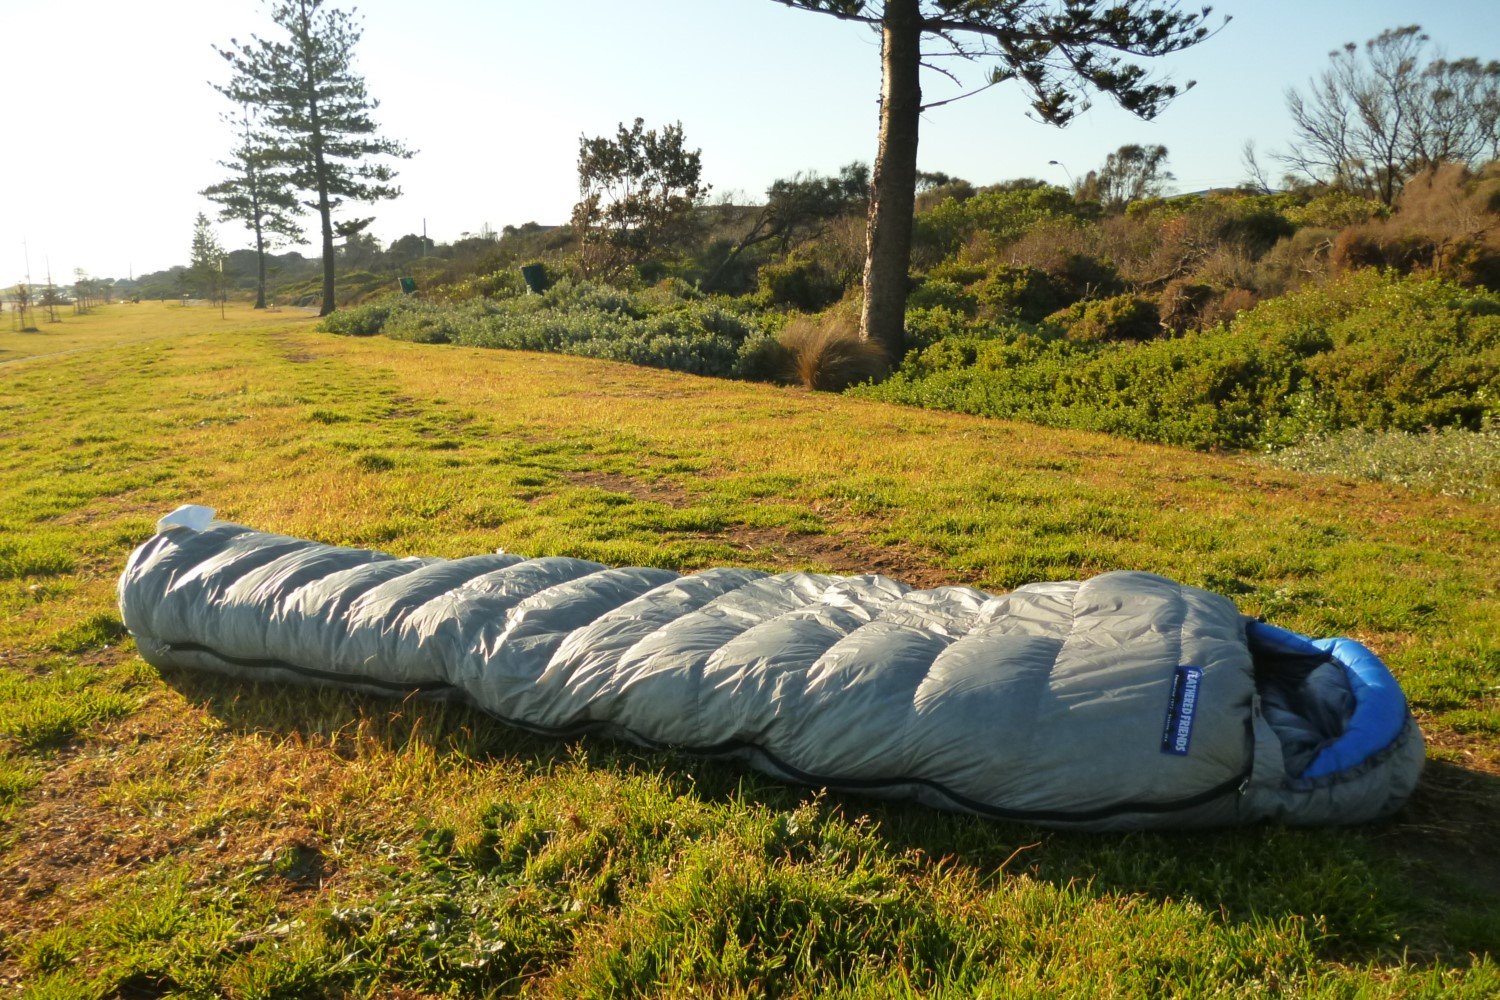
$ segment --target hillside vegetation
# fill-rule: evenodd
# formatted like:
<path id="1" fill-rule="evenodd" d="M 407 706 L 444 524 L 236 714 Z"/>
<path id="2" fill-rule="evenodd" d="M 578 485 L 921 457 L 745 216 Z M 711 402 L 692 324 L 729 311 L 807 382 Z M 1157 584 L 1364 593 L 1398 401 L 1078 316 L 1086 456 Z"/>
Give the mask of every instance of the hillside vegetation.
<path id="1" fill-rule="evenodd" d="M 1493 583 L 1500 515 L 1489 505 L 1107 436 L 563 356 L 329 336 L 306 321 L 150 305 L 105 307 L 58 325 L 75 351 L 0 366 L 0 979 L 26 996 L 1129 995 L 1493 996 L 1500 991 L 1500 875 L 1492 835 L 1500 825 L 1500 602 Z M 1231 595 L 1245 611 L 1307 633 L 1355 635 L 1389 660 L 1429 737 L 1430 765 L 1415 799 L 1392 824 L 1342 831 L 1263 828 L 1185 836 L 1064 834 L 780 785 L 735 767 L 587 739 L 573 744 L 525 736 L 458 707 L 155 674 L 136 658 L 114 607 L 113 587 L 127 555 L 165 510 L 190 501 L 257 528 L 395 552 L 458 556 L 496 549 L 689 569 L 716 564 L 888 573 L 916 584 L 963 583 L 994 589 L 1121 568 L 1151 570 Z"/>
<path id="2" fill-rule="evenodd" d="M 1493 164 L 1475 172 L 1450 164 L 1411 179 L 1391 207 L 1338 190 L 1308 189 L 1278 194 L 1230 191 L 1168 199 L 1146 198 L 1109 208 L 1083 194 L 1024 179 L 980 190 L 951 178 L 927 191 L 919 203 L 904 356 L 873 365 L 854 350 L 859 305 L 860 225 L 855 215 L 819 220 L 795 239 L 756 245 L 725 263 L 722 238 L 640 266 L 605 285 L 583 278 L 562 232 L 554 234 L 545 294 L 528 295 L 505 237 L 480 272 L 409 298 L 383 297 L 329 318 L 327 331 L 427 342 L 563 352 L 738 379 L 803 382 L 818 389 L 846 389 L 887 401 L 1092 430 L 1201 449 L 1297 450 L 1283 461 L 1343 472 L 1368 472 L 1426 488 L 1493 497 L 1500 452 L 1494 429 L 1500 410 L 1500 179 Z M 1345 434 L 1383 434 L 1381 450 L 1403 460 L 1343 462 L 1314 446 Z M 733 232 L 729 215 L 704 212 L 704 222 Z M 1444 428 L 1477 433 L 1471 440 L 1433 437 Z"/>

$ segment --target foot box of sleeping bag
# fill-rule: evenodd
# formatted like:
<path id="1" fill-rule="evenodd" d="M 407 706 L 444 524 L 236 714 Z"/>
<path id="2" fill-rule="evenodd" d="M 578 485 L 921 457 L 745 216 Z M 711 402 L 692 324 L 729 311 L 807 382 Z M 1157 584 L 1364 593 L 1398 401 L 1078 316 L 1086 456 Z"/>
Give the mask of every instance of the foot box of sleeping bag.
<path id="1" fill-rule="evenodd" d="M 1398 809 L 1415 785 L 1424 759 L 1422 739 L 1391 674 L 1371 652 L 1349 639 L 1314 640 L 1248 619 L 1225 597 L 1141 572 L 1110 572 L 1084 582 L 1040 583 L 997 595 L 959 586 L 917 591 L 887 577 L 713 569 L 689 575 L 651 568 L 611 568 L 581 559 L 487 555 L 453 560 L 408 558 L 320 544 L 215 521 L 207 508 L 182 508 L 132 554 L 118 587 L 122 615 L 144 658 L 157 667 L 207 670 L 243 679 L 333 685 L 382 694 L 457 697 L 526 730 L 569 737 L 594 732 L 693 754 L 737 757 L 784 780 L 862 793 L 913 798 L 941 808 L 1068 828 L 1119 829 L 1219 826 L 1271 819 L 1306 825 L 1372 820 Z"/>

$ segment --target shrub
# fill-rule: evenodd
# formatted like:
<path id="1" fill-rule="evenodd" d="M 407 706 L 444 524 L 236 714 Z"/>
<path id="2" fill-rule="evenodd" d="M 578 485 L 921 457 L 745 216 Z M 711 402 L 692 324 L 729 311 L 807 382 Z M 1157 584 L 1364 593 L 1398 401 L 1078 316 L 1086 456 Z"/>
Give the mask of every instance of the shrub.
<path id="1" fill-rule="evenodd" d="M 983 234 L 994 245 L 1003 245 L 1018 239 L 1039 222 L 1047 219 L 1076 218 L 1088 212 L 1065 189 L 1048 185 L 1024 188 L 994 189 L 982 191 L 964 200 L 949 197 L 929 211 L 916 217 L 913 238 L 914 260 L 936 262 L 953 254 L 977 235 Z"/>
<path id="2" fill-rule="evenodd" d="M 1052 267 L 1044 268 L 1061 299 L 1067 304 L 1086 298 L 1106 297 L 1121 294 L 1125 289 L 1125 285 L 1115 267 L 1109 262 L 1099 257 L 1080 253 L 1067 253 Z"/>
<path id="3" fill-rule="evenodd" d="M 1308 281 L 1327 277 L 1330 265 L 1330 253 L 1339 232 L 1334 229 L 1309 226 L 1299 230 L 1291 236 L 1281 240 L 1255 263 L 1253 286 L 1262 296 L 1273 297 L 1299 288 Z"/>
<path id="4" fill-rule="evenodd" d="M 1013 265 L 1034 267 L 1053 275 L 1059 275 L 1066 271 L 1071 258 L 1099 258 L 1100 233 L 1114 220 L 1106 220 L 1097 227 L 1087 227 L 1076 219 L 1069 217 L 1044 219 L 1028 228 L 1024 233 L 1007 245 L 990 244 L 989 255 Z"/>
<path id="5" fill-rule="evenodd" d="M 734 374 L 741 379 L 772 382 L 789 380 L 793 362 L 792 354 L 776 335 L 768 332 L 757 332 L 746 338 L 739 348 Z"/>
<path id="6" fill-rule="evenodd" d="M 393 310 L 382 331 L 390 338 L 421 343 L 459 343 L 466 333 L 472 331 L 489 311 L 482 302 L 476 300 L 460 305 L 447 305 L 438 303 L 418 302 L 404 303 L 401 308 Z"/>
<path id="7" fill-rule="evenodd" d="M 986 318 L 1009 320 L 1019 319 L 1033 324 L 1069 304 L 1067 297 L 1050 275 L 1038 268 L 1006 265 L 998 268 L 982 281 L 976 289 L 982 313 Z"/>
<path id="8" fill-rule="evenodd" d="M 399 299 L 385 298 L 334 312 L 322 320 L 320 327 L 324 331 L 347 336 L 371 336 L 381 333 L 391 313 L 400 303 Z"/>
<path id="9" fill-rule="evenodd" d="M 820 261 L 801 251 L 795 251 L 782 261 L 763 265 L 758 276 L 759 293 L 769 305 L 793 308 L 808 312 L 818 311 L 838 301 L 845 292 L 845 281 Z"/>
<path id="10" fill-rule="evenodd" d="M 1227 325 L 1138 344 L 1050 338 L 1020 327 L 996 327 L 987 339 L 966 332 L 909 354 L 892 379 L 858 392 L 886 400 L 1096 430 L 1193 447 L 1278 447 L 1346 428 L 1417 430 L 1443 426 L 1477 429 L 1500 413 L 1500 295 L 1470 292 L 1452 283 L 1365 270 L 1333 282 L 1260 303 Z"/>
<path id="11" fill-rule="evenodd" d="M 857 324 L 846 315 L 835 312 L 819 317 L 797 317 L 783 330 L 780 339 L 790 357 L 793 375 L 807 388 L 828 391 L 841 391 L 853 385 L 879 378 L 889 370 L 889 360 L 879 344 L 859 337 Z"/>
<path id="12" fill-rule="evenodd" d="M 1422 270 L 1463 284 L 1500 288 L 1500 244 L 1495 235 L 1500 226 L 1500 177 L 1491 170 L 1474 177 L 1461 165 L 1447 164 L 1413 177 L 1403 188 L 1393 216 L 1373 219 L 1344 229 L 1335 241 L 1331 257 L 1336 269 L 1346 271 L 1362 267 L 1390 267 L 1406 273 Z"/>
<path id="13" fill-rule="evenodd" d="M 921 349 L 946 338 L 968 335 L 974 332 L 974 325 L 969 316 L 941 305 L 928 308 L 907 309 L 906 318 L 906 341 L 909 350 Z"/>
<path id="14" fill-rule="evenodd" d="M 907 305 L 908 309 L 926 309 L 940 307 L 970 316 L 976 313 L 979 303 L 977 296 L 956 282 L 929 276 L 912 291 L 908 298 Z"/>
<path id="15" fill-rule="evenodd" d="M 1464 285 L 1481 287 L 1500 292 L 1500 246 L 1487 244 L 1475 239 L 1465 239 L 1443 249 L 1436 263 L 1437 269 L 1443 274 Z"/>
<path id="16" fill-rule="evenodd" d="M 1285 213 L 1288 219 L 1297 225 L 1328 229 L 1338 229 L 1386 217 L 1389 212 L 1380 201 L 1361 197 L 1345 191 L 1333 190 L 1313 198 L 1303 205 L 1289 207 Z"/>
<path id="17" fill-rule="evenodd" d="M 927 278 L 952 282 L 962 286 L 970 286 L 984 279 L 989 272 L 986 267 L 981 264 L 955 259 L 951 259 L 929 270 Z"/>
<path id="18" fill-rule="evenodd" d="M 1221 242 L 1231 244 L 1253 256 L 1260 256 L 1281 239 L 1292 235 L 1296 227 L 1284 214 L 1276 196 L 1256 195 L 1218 195 L 1208 198 L 1204 213 L 1211 221 L 1215 238 Z"/>
<path id="19" fill-rule="evenodd" d="M 1230 323 L 1241 313 L 1254 307 L 1257 301 L 1256 293 L 1244 288 L 1230 288 L 1212 298 L 1203 306 L 1200 315 L 1200 326 L 1206 328 Z"/>
<path id="20" fill-rule="evenodd" d="M 1186 279 L 1177 279 L 1168 283 L 1161 295 L 1158 303 L 1161 325 L 1172 332 L 1179 334 L 1202 325 L 1204 311 L 1217 295 L 1216 290 L 1210 285 Z"/>
<path id="21" fill-rule="evenodd" d="M 1151 339 L 1161 333 L 1161 318 L 1156 304 L 1149 299 L 1132 295 L 1119 295 L 1111 298 L 1079 302 L 1048 317 L 1047 322 L 1065 329 L 1069 338 L 1085 342 L 1116 341 L 1141 341 Z"/>
<path id="22" fill-rule="evenodd" d="M 1335 239 L 1330 254 L 1330 261 L 1335 270 L 1344 272 L 1365 268 L 1391 268 L 1407 274 L 1420 267 L 1432 267 L 1438 248 L 1437 243 L 1429 236 L 1418 232 L 1397 230 L 1379 223 L 1367 223 L 1343 229 Z"/>

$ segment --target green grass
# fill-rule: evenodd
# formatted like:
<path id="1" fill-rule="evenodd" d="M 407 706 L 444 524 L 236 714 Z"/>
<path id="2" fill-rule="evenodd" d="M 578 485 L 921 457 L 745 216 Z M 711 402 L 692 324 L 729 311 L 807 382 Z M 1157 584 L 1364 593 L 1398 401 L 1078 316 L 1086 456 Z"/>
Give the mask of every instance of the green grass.
<path id="1" fill-rule="evenodd" d="M 1493 566 L 1500 516 L 1492 505 L 1110 438 L 571 358 L 327 336 L 302 321 L 141 305 L 68 321 L 82 350 L 0 368 L 0 979 L 32 996 L 229 996 L 714 995 L 1495 995 L 1500 934 L 1500 640 Z M 112 588 L 127 554 L 164 510 L 201 502 L 242 523 L 332 542 L 448 556 L 503 549 L 690 569 L 716 564 L 882 571 L 920 583 L 960 582 L 993 589 L 1129 566 L 1229 593 L 1248 612 L 1306 632 L 1354 634 L 1389 659 L 1432 740 L 1432 762 L 1416 799 L 1395 823 L 1352 831 L 1256 829 L 1190 835 L 1073 836 L 778 785 L 741 768 L 588 740 L 571 746 L 514 732 L 460 707 L 168 676 L 144 668 L 120 632 Z"/>

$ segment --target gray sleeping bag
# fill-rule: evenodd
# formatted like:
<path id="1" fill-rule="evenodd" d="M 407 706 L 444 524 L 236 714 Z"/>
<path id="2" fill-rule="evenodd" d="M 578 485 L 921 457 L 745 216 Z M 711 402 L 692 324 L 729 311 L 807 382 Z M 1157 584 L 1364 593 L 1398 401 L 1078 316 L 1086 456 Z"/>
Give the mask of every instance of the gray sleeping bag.
<path id="1" fill-rule="evenodd" d="M 569 737 L 596 732 L 693 754 L 736 757 L 785 780 L 869 794 L 915 798 L 935 806 L 1053 826 L 1104 829 L 1200 827 L 1275 819 L 1298 823 L 1346 823 L 1372 819 L 1398 808 L 1415 786 L 1423 759 L 1422 739 L 1390 674 L 1369 651 L 1348 639 L 1313 640 L 1244 618 L 1227 598 L 1146 573 L 1112 572 L 1081 582 L 1036 583 L 999 596 L 960 586 L 918 591 L 886 577 L 714 569 L 690 575 L 652 568 L 611 568 L 584 560 L 495 554 L 455 560 L 404 558 L 282 537 L 212 520 L 212 510 L 190 506 L 162 519 L 156 535 L 132 553 L 118 589 L 123 617 L 144 659 L 160 668 L 194 668 L 250 680 L 326 684 L 390 695 L 455 696 L 526 730 Z"/>

